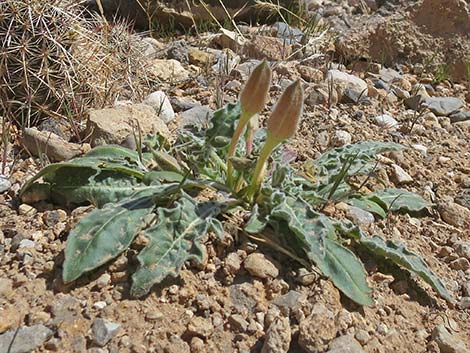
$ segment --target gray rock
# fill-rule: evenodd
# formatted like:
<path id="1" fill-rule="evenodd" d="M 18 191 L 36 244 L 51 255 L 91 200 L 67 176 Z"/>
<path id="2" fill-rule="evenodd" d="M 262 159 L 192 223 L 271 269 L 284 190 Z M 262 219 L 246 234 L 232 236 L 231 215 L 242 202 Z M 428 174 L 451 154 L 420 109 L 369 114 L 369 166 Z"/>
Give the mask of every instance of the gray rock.
<path id="1" fill-rule="evenodd" d="M 6 176 L 0 175 L 0 194 L 5 192 L 9 190 L 10 189 L 12 185 L 10 181 Z"/>
<path id="2" fill-rule="evenodd" d="M 459 305 L 462 310 L 465 310 L 470 308 L 470 296 L 465 296 L 467 297 L 462 297 L 462 298 Z"/>
<path id="3" fill-rule="evenodd" d="M 68 294 L 59 294 L 56 298 L 52 304 L 50 309 L 53 319 L 52 324 L 58 325 L 64 321 L 69 322 L 74 321 L 77 317 L 80 310 L 80 303 L 77 299 L 72 296 Z"/>
<path id="4" fill-rule="evenodd" d="M 254 292 L 256 291 L 250 283 L 246 283 L 242 284 L 236 284 L 229 287 L 230 298 L 233 304 L 236 308 L 243 309 L 248 309 L 249 311 L 253 311 L 257 305 L 257 301 L 253 297 L 249 295 L 250 292 Z"/>
<path id="5" fill-rule="evenodd" d="M 470 281 L 467 281 L 462 284 L 462 291 L 464 296 L 470 297 Z"/>
<path id="6" fill-rule="evenodd" d="M 262 348 L 261 353 L 287 353 L 289 349 L 291 340 L 291 329 L 289 319 L 286 317 L 279 316 L 272 322 L 268 329 L 266 333 L 265 340 Z"/>
<path id="7" fill-rule="evenodd" d="M 329 70 L 326 77 L 326 82 L 332 83 L 334 87 L 337 92 L 338 96 L 340 102 L 348 102 L 352 101 L 356 103 L 361 99 L 368 96 L 368 87 L 366 82 L 358 77 L 343 72 L 338 70 Z"/>
<path id="8" fill-rule="evenodd" d="M 28 353 L 35 349 L 40 347 L 53 335 L 53 331 L 41 324 L 28 327 L 23 327 L 18 330 L 10 330 L 0 336 L 0 353 Z"/>
<path id="9" fill-rule="evenodd" d="M 245 332 L 250 324 L 239 314 L 233 314 L 235 315 L 231 315 L 228 319 L 229 325 L 230 323 L 231 328 L 238 332 Z"/>
<path id="10" fill-rule="evenodd" d="M 359 342 L 351 335 L 344 335 L 334 339 L 330 342 L 329 349 L 326 353 L 365 353 L 361 346 Z"/>
<path id="11" fill-rule="evenodd" d="M 293 290 L 290 290 L 289 292 L 273 300 L 271 303 L 279 307 L 279 308 L 283 308 L 292 310 L 297 308 L 306 300 L 306 296 L 303 294 Z"/>
<path id="12" fill-rule="evenodd" d="M 438 116 L 447 116 L 457 111 L 462 107 L 464 103 L 460 98 L 450 97 L 428 97 L 423 104 L 425 106 Z"/>
<path id="13" fill-rule="evenodd" d="M 373 118 L 375 123 L 381 127 L 389 129 L 393 129 L 397 128 L 399 124 L 398 123 L 396 119 L 395 119 L 391 116 L 387 114 L 382 114 L 384 115 L 380 115 Z"/>
<path id="14" fill-rule="evenodd" d="M 460 112 L 454 113 L 449 116 L 451 123 L 453 123 L 470 120 L 470 111 L 463 111 L 465 112 Z"/>
<path id="15" fill-rule="evenodd" d="M 213 112 L 211 109 L 205 106 L 196 106 L 188 110 L 187 110 L 180 114 L 182 120 L 180 126 L 183 127 L 191 126 L 196 127 L 200 127 L 206 125 L 211 117 Z"/>
<path id="16" fill-rule="evenodd" d="M 346 217 L 350 220 L 355 224 L 359 226 L 369 225 L 370 224 L 374 223 L 375 219 L 372 213 L 369 212 L 357 207 L 351 206 L 349 206 L 346 211 Z"/>
<path id="17" fill-rule="evenodd" d="M 150 94 L 143 102 L 143 103 L 148 105 L 152 107 L 155 111 L 157 115 L 163 122 L 167 123 L 171 121 L 175 118 L 175 113 L 169 99 L 166 94 L 162 91 L 157 91 Z"/>
<path id="18" fill-rule="evenodd" d="M 455 197 L 455 202 L 469 209 L 470 209 L 470 189 L 468 188 L 464 189 Z"/>
<path id="19" fill-rule="evenodd" d="M 25 239 L 21 240 L 18 246 L 18 249 L 27 248 L 34 248 L 36 245 L 37 244 L 33 241 L 28 239 Z"/>
<path id="20" fill-rule="evenodd" d="M 400 79 L 402 76 L 399 72 L 393 69 L 389 68 L 382 68 L 384 69 L 380 69 L 379 73 L 380 79 L 387 83 L 391 83 L 393 81 L 397 79 Z"/>
<path id="21" fill-rule="evenodd" d="M 470 260 L 470 242 L 458 242 L 452 245 L 457 254 L 460 256 Z"/>
<path id="22" fill-rule="evenodd" d="M 467 347 L 463 342 L 453 335 L 452 336 L 442 323 L 441 325 L 436 326 L 432 333 L 432 338 L 438 345 L 441 353 L 468 353 Z"/>
<path id="23" fill-rule="evenodd" d="M 275 265 L 263 254 L 259 253 L 253 253 L 248 255 L 244 262 L 244 268 L 252 275 L 263 279 L 270 278 L 274 278 L 279 275 L 279 271 Z"/>
<path id="24" fill-rule="evenodd" d="M 98 318 L 93 322 L 92 330 L 92 334 L 93 342 L 99 346 L 103 347 L 114 337 L 117 335 L 120 329 L 120 324 L 105 320 L 106 319 Z"/>
<path id="25" fill-rule="evenodd" d="M 292 27 L 284 22 L 277 22 L 272 25 L 272 27 L 276 33 L 276 36 L 284 41 L 288 44 L 294 44 L 302 41 L 303 36 L 304 38 L 304 34 L 300 29 L 293 27 Z"/>

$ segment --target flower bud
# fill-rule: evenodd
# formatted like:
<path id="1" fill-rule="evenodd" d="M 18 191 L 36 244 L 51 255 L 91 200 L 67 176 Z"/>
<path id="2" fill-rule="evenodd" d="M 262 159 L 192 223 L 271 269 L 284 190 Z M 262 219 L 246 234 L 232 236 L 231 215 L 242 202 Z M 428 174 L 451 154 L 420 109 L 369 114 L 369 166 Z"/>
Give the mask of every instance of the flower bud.
<path id="1" fill-rule="evenodd" d="M 266 60 L 265 60 L 255 68 L 248 79 L 240 95 L 241 110 L 251 116 L 262 111 L 266 103 L 267 98 L 271 83 L 272 72 Z"/>
<path id="2" fill-rule="evenodd" d="M 267 123 L 267 132 L 275 139 L 282 141 L 292 137 L 295 134 L 299 120 L 303 110 L 304 92 L 300 81 L 298 80 L 289 86 L 288 86 L 281 96 L 272 113 Z"/>

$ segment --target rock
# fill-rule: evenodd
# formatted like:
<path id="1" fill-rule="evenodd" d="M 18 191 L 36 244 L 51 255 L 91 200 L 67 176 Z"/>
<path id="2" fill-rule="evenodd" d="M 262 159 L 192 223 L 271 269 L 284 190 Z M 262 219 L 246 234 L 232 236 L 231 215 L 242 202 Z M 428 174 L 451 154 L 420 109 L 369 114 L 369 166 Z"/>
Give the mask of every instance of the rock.
<path id="1" fill-rule="evenodd" d="M 301 268 L 298 270 L 298 274 L 296 278 L 296 281 L 301 284 L 305 286 L 308 286 L 312 284 L 318 279 L 318 275 L 315 272 L 309 271 L 305 268 Z"/>
<path id="2" fill-rule="evenodd" d="M 462 310 L 465 310 L 470 308 L 470 296 L 466 296 L 468 297 L 462 297 L 461 301 L 460 301 L 459 305 Z"/>
<path id="3" fill-rule="evenodd" d="M 34 156 L 46 156 L 50 161 L 55 162 L 65 161 L 89 151 L 91 147 L 87 144 L 77 144 L 65 141 L 59 136 L 51 132 L 40 131 L 35 128 L 24 128 L 21 140 L 22 145 Z"/>
<path id="4" fill-rule="evenodd" d="M 335 134 L 331 140 L 331 144 L 332 143 L 334 147 L 340 147 L 346 145 L 351 144 L 352 140 L 352 137 L 350 133 L 346 131 L 342 130 L 337 130 L 336 129 Z"/>
<path id="5" fill-rule="evenodd" d="M 397 121 L 391 116 L 387 114 L 382 114 L 384 115 L 380 115 L 373 118 L 376 124 L 380 126 L 381 127 L 388 129 L 394 129 L 398 127 L 399 125 Z"/>
<path id="6" fill-rule="evenodd" d="M 266 59 L 272 61 L 279 61 L 284 60 L 289 57 L 292 52 L 292 47 L 288 44 L 283 41 L 273 37 L 264 36 L 260 35 L 256 35 L 248 42 L 244 44 L 243 49 L 243 54 L 249 58 L 263 60 L 261 59 Z"/>
<path id="7" fill-rule="evenodd" d="M 240 270 L 242 261 L 239 256 L 236 252 L 232 252 L 225 257 L 224 262 L 224 267 L 228 274 L 233 275 L 234 275 Z"/>
<path id="8" fill-rule="evenodd" d="M 465 296 L 470 297 L 470 281 L 465 281 L 462 285 L 462 290 L 463 296 Z"/>
<path id="9" fill-rule="evenodd" d="M 247 329 L 249 324 L 242 316 L 238 314 L 233 314 L 235 315 L 231 315 L 228 319 L 230 326 L 234 331 L 239 332 L 246 332 Z"/>
<path id="10" fill-rule="evenodd" d="M 469 260 L 470 260 L 470 243 L 468 242 L 458 242 L 453 244 L 453 247 L 458 255 Z"/>
<path id="11" fill-rule="evenodd" d="M 299 308 L 302 304 L 307 299 L 305 295 L 296 291 L 292 290 L 289 291 L 289 292 L 281 296 L 274 299 L 271 303 L 277 306 L 282 309 L 295 310 L 293 309 Z"/>
<path id="12" fill-rule="evenodd" d="M 0 278 L 0 299 L 7 299 L 13 292 L 13 282 L 11 279 L 5 278 Z"/>
<path id="13" fill-rule="evenodd" d="M 366 226 L 370 224 L 374 223 L 375 219 L 372 213 L 369 212 L 357 207 L 352 206 L 348 206 L 346 209 L 346 217 L 350 220 L 355 224 L 359 226 Z"/>
<path id="14" fill-rule="evenodd" d="M 467 63 L 470 62 L 470 39 L 468 35 L 470 31 L 470 8 L 466 1 L 424 0 L 418 2 L 403 11 L 394 10 L 387 13 L 378 12 L 369 16 L 365 16 L 355 21 L 348 27 L 337 28 L 339 35 L 335 45 L 337 55 L 350 62 L 362 59 L 371 62 L 380 62 L 390 67 L 411 62 L 415 64 L 423 64 L 426 68 L 431 64 L 434 68 L 445 67 L 449 77 L 456 81 L 464 81 L 468 79 Z"/>
<path id="15" fill-rule="evenodd" d="M 159 59 L 172 59 L 180 63 L 188 63 L 188 47 L 186 42 L 183 38 L 183 40 L 177 40 L 170 43 L 169 44 L 166 49 L 164 53 L 164 57 L 160 57 Z"/>
<path id="16" fill-rule="evenodd" d="M 18 249 L 27 248 L 33 248 L 37 245 L 36 244 L 34 241 L 27 239 L 22 239 L 19 244 Z"/>
<path id="17" fill-rule="evenodd" d="M 219 48 L 223 49 L 227 48 L 231 50 L 236 53 L 242 53 L 244 46 L 247 42 L 247 39 L 243 37 L 236 32 L 221 28 L 220 33 L 215 36 L 212 40 L 212 45 Z"/>
<path id="18" fill-rule="evenodd" d="M 467 347 L 463 342 L 453 335 L 452 336 L 442 323 L 441 325 L 436 326 L 432 333 L 432 338 L 438 345 L 441 353 L 468 353 Z"/>
<path id="19" fill-rule="evenodd" d="M 286 317 L 279 316 L 272 322 L 267 331 L 265 336 L 265 340 L 262 348 L 261 353 L 287 353 L 289 350 L 291 339 L 291 329 L 289 319 Z"/>
<path id="20" fill-rule="evenodd" d="M 335 69 L 328 71 L 326 78 L 326 82 L 332 84 L 336 91 L 338 95 L 340 102 L 352 102 L 356 103 L 360 101 L 359 100 L 368 96 L 368 87 L 367 83 L 363 80 L 353 75 L 351 75 Z"/>
<path id="21" fill-rule="evenodd" d="M 365 345 L 371 338 L 369 334 L 366 330 L 360 329 L 355 333 L 355 338 L 361 345 Z"/>
<path id="22" fill-rule="evenodd" d="M 1 194 L 7 191 L 11 188 L 12 185 L 10 181 L 6 176 L 0 175 L 0 194 Z"/>
<path id="23" fill-rule="evenodd" d="M 469 269 L 470 269 L 470 261 L 465 258 L 459 258 L 455 260 L 454 260 L 449 264 L 452 269 L 457 270 L 461 270 L 465 271 Z"/>
<path id="24" fill-rule="evenodd" d="M 0 336 L 0 353 L 28 353 L 42 346 L 53 335 L 53 331 L 41 324 L 28 327 L 22 327 L 18 330 L 11 330 L 1 335 Z"/>
<path id="25" fill-rule="evenodd" d="M 329 349 L 326 353 L 365 353 L 361 346 L 359 342 L 351 335 L 344 335 L 339 337 L 332 340 L 329 345 Z"/>
<path id="26" fill-rule="evenodd" d="M 152 61 L 152 62 L 149 68 L 148 67 L 149 74 L 162 81 L 172 83 L 188 80 L 190 78 L 190 74 L 182 65 L 179 61 L 172 59 L 167 60 L 163 59 L 156 59 Z"/>
<path id="27" fill-rule="evenodd" d="M 18 208 L 18 213 L 21 215 L 32 216 L 36 214 L 37 212 L 37 210 L 33 207 L 27 204 L 21 204 Z"/>
<path id="28" fill-rule="evenodd" d="M 395 164 L 392 165 L 392 170 L 393 174 L 392 177 L 396 183 L 396 184 L 400 185 L 403 184 L 407 184 L 413 182 L 413 178 L 402 168 L 399 166 Z"/>
<path id="29" fill-rule="evenodd" d="M 180 127 L 190 126 L 195 127 L 200 127 L 206 125 L 209 121 L 213 113 L 211 109 L 205 106 L 196 106 L 188 110 L 187 110 L 180 114 L 181 120 Z"/>
<path id="30" fill-rule="evenodd" d="M 1 315 L 0 316 L 0 334 L 18 325 L 19 324 L 17 323 L 22 321 L 22 315 L 23 315 L 16 307 L 12 306 L 2 306 L 2 308 L 0 311 Z"/>
<path id="31" fill-rule="evenodd" d="M 119 144 L 131 134 L 137 127 L 136 122 L 138 122 L 143 136 L 153 133 L 158 133 L 165 138 L 169 137 L 170 133 L 165 123 L 158 117 L 153 108 L 145 104 L 138 105 L 122 106 L 112 108 L 108 108 L 96 110 L 91 110 L 86 130 L 90 138 L 92 146 L 107 144 Z"/>
<path id="32" fill-rule="evenodd" d="M 297 65 L 296 68 L 302 79 L 308 82 L 320 83 L 324 79 L 324 75 L 322 71 L 318 69 L 305 65 Z"/>
<path id="33" fill-rule="evenodd" d="M 94 320 L 92 327 L 92 336 L 93 342 L 99 346 L 103 347 L 113 338 L 118 334 L 121 325 L 101 318 L 98 318 Z"/>
<path id="34" fill-rule="evenodd" d="M 110 284 L 111 280 L 111 275 L 107 273 L 103 273 L 96 281 L 96 286 L 101 289 L 105 287 Z"/>
<path id="35" fill-rule="evenodd" d="M 76 320 L 79 314 L 80 310 L 80 304 L 78 300 L 69 294 L 59 295 L 54 299 L 56 300 L 51 304 L 50 310 L 53 318 L 52 324 L 59 325 L 63 322 L 72 322 Z"/>
<path id="36" fill-rule="evenodd" d="M 171 335 L 168 341 L 169 341 L 166 345 L 163 353 L 190 353 L 191 351 L 189 345 L 180 337 L 176 335 Z"/>
<path id="37" fill-rule="evenodd" d="M 207 338 L 211 336 L 214 330 L 214 328 L 210 320 L 204 318 L 199 316 L 194 316 L 189 323 L 187 327 L 187 330 L 188 334 L 193 335 L 199 336 L 203 338 Z"/>
<path id="38" fill-rule="evenodd" d="M 456 227 L 464 229 L 468 229 L 470 226 L 470 210 L 465 207 L 453 202 L 438 203 L 438 210 L 440 215 L 445 222 Z"/>
<path id="39" fill-rule="evenodd" d="M 270 278 L 274 278 L 279 275 L 279 271 L 276 267 L 271 261 L 267 259 L 265 255 L 260 253 L 253 253 L 248 255 L 244 262 L 244 268 L 252 275 L 263 279 Z"/>
<path id="40" fill-rule="evenodd" d="M 449 116 L 451 123 L 466 121 L 470 120 L 470 111 L 466 111 L 462 112 L 459 112 L 453 113 Z"/>
<path id="41" fill-rule="evenodd" d="M 295 27 L 291 27 L 291 26 L 284 22 L 277 22 L 272 25 L 272 29 L 273 29 L 276 36 L 280 39 L 288 44 L 300 43 L 304 37 L 304 33 L 299 29 Z"/>
<path id="42" fill-rule="evenodd" d="M 300 347 L 307 353 L 317 353 L 324 352 L 327 343 L 336 337 L 338 328 L 336 326 L 334 313 L 327 308 L 323 303 L 316 303 L 312 309 L 311 315 L 299 323 L 299 335 L 298 342 Z"/>
<path id="43" fill-rule="evenodd" d="M 450 97 L 429 97 L 424 101 L 423 105 L 429 109 L 438 116 L 447 116 L 459 110 L 463 106 L 463 102 L 460 98 Z"/>
<path id="44" fill-rule="evenodd" d="M 169 99 L 163 91 L 157 91 L 150 94 L 143 102 L 143 103 L 148 105 L 152 107 L 155 111 L 157 115 L 163 122 L 168 123 L 175 118 L 175 113 Z"/>
<path id="45" fill-rule="evenodd" d="M 207 67 L 211 65 L 215 62 L 216 58 L 214 54 L 197 48 L 189 48 L 188 51 L 188 55 L 189 63 L 203 68 Z"/>
<path id="46" fill-rule="evenodd" d="M 100 310 L 103 310 L 107 305 L 108 304 L 104 301 L 98 301 L 93 304 L 93 308 Z"/>

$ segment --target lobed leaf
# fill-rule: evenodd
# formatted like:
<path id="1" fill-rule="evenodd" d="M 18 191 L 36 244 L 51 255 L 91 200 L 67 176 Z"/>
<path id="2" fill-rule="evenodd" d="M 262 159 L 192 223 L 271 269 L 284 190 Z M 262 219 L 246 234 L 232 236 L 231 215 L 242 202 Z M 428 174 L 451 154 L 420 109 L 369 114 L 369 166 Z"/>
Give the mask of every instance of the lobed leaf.
<path id="1" fill-rule="evenodd" d="M 399 265 L 417 274 L 444 298 L 450 302 L 455 302 L 439 278 L 430 270 L 425 262 L 420 256 L 409 250 L 402 244 L 389 240 L 384 240 L 380 237 L 376 235 L 372 237 L 367 236 L 357 227 L 348 222 L 348 223 L 345 222 L 337 227 L 342 230 L 341 231 L 348 235 L 360 244 L 376 255 L 386 258 Z"/>
<path id="2" fill-rule="evenodd" d="M 225 107 L 214 112 L 213 116 L 211 120 L 211 126 L 206 132 L 206 144 L 218 148 L 222 148 L 228 146 L 230 142 L 231 138 L 234 133 L 235 129 L 235 123 L 240 117 L 241 112 L 239 103 L 235 104 L 229 104 L 225 106 Z"/>
<path id="3" fill-rule="evenodd" d="M 359 304 L 364 305 L 372 305 L 371 290 L 367 284 L 365 270 L 362 264 L 350 250 L 342 246 L 336 239 L 336 231 L 334 226 L 328 217 L 320 213 L 315 212 L 311 207 L 300 200 L 296 201 L 291 205 L 285 200 L 272 210 L 270 217 L 287 222 L 290 230 L 304 243 L 305 251 L 309 258 L 314 262 L 324 275 L 331 279 L 335 286 L 339 289 L 347 296 Z"/>
<path id="4" fill-rule="evenodd" d="M 154 207 L 154 195 L 146 193 L 141 193 L 133 198 L 126 199 L 118 204 L 109 204 L 104 208 L 94 210 L 83 218 L 70 233 L 67 242 L 65 252 L 65 259 L 63 267 L 63 279 L 65 283 L 73 281 L 79 277 L 84 273 L 92 270 L 104 264 L 126 250 L 143 225 L 143 219 L 146 215 L 150 214 Z"/>
<path id="5" fill-rule="evenodd" d="M 202 262 L 204 252 L 201 242 L 202 238 L 213 224 L 212 220 L 220 211 L 220 206 L 216 203 L 211 202 L 197 203 L 184 194 L 173 209 L 158 208 L 158 223 L 154 226 L 145 230 L 145 234 L 149 239 L 149 244 L 142 250 L 138 256 L 140 267 L 132 276 L 133 282 L 131 289 L 131 296 L 138 297 L 146 294 L 154 284 L 159 283 L 169 275 L 176 276 L 178 272 L 186 261 L 194 258 Z"/>

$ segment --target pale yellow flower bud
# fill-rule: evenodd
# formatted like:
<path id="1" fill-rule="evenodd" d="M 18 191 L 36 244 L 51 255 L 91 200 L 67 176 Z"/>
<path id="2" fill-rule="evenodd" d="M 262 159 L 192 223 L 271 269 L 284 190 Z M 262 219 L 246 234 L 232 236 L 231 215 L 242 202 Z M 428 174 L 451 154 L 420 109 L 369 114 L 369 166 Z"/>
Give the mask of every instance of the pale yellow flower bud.
<path id="1" fill-rule="evenodd" d="M 272 113 L 267 123 L 267 131 L 272 137 L 282 141 L 292 137 L 296 132 L 298 123 L 302 114 L 303 110 L 304 92 L 300 80 L 299 80 L 288 86 L 281 96 Z"/>
<path id="2" fill-rule="evenodd" d="M 255 68 L 248 79 L 240 94 L 240 98 L 241 108 L 243 112 L 251 116 L 262 111 L 266 103 L 271 83 L 272 72 L 266 60 L 265 60 Z"/>

